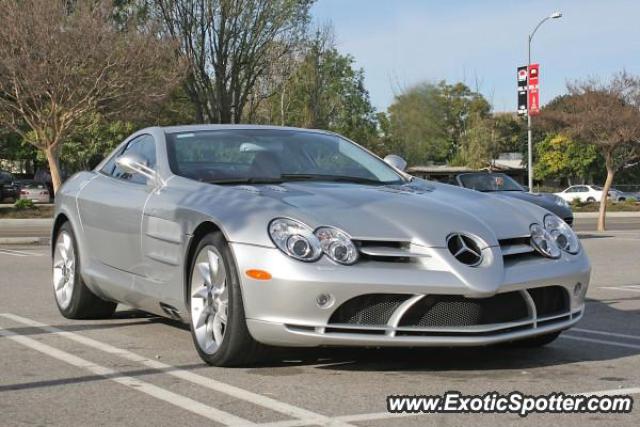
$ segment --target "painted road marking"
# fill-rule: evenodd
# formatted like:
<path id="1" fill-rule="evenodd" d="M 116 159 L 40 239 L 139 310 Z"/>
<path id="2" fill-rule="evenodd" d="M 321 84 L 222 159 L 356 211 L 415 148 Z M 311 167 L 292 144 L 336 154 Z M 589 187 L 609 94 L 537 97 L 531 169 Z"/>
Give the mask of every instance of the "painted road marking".
<path id="1" fill-rule="evenodd" d="M 329 417 L 268 397 L 188 371 L 137 354 L 75 333 L 62 330 L 33 320 L 9 313 L 2 313 L 0 316 L 26 325 L 44 330 L 52 334 L 58 335 L 103 352 L 115 355 L 133 362 L 139 363 L 150 368 L 162 371 L 167 374 L 201 386 L 254 404 L 304 421 L 308 424 L 318 424 L 325 425 L 330 422 L 332 426 L 348 427 L 355 427 L 345 422 L 335 422 Z"/>
<path id="2" fill-rule="evenodd" d="M 112 369 L 94 363 L 22 335 L 0 328 L 0 335 L 38 352 L 73 366 L 83 369 L 132 389 L 146 394 L 198 415 L 205 417 L 213 421 L 231 426 L 248 425 L 256 425 L 247 420 L 206 405 L 199 402 L 154 385 L 135 378 L 123 375 Z"/>
<path id="3" fill-rule="evenodd" d="M 609 287 L 600 287 L 596 289 L 610 289 L 623 291 L 632 292 L 640 292 L 640 289 L 637 288 L 636 285 L 629 285 L 629 286 Z"/>
<path id="4" fill-rule="evenodd" d="M 43 253 L 33 252 L 27 252 L 15 250 L 5 249 L 0 249 L 0 254 L 3 254 L 15 256 L 40 256 L 44 255 Z"/>
<path id="5" fill-rule="evenodd" d="M 640 336 L 626 334 L 616 333 L 605 331 L 592 330 L 588 329 L 575 328 L 571 328 L 571 332 L 572 331 L 587 333 L 600 335 L 611 336 L 622 338 L 626 338 L 631 339 L 640 340 Z"/>
<path id="6" fill-rule="evenodd" d="M 633 349 L 640 350 L 640 344 L 633 344 L 614 341 L 603 340 L 578 336 L 563 334 L 560 338 L 593 343 L 603 344 L 607 345 L 620 347 Z"/>

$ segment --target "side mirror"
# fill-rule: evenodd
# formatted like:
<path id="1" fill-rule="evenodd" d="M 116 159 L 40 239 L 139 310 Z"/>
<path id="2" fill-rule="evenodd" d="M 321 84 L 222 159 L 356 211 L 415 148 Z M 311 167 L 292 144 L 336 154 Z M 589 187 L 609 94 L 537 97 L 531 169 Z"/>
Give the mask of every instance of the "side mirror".
<path id="1" fill-rule="evenodd" d="M 138 155 L 133 153 L 124 154 L 116 158 L 116 165 L 124 171 L 128 173 L 135 174 L 139 174 L 155 182 L 159 181 L 158 180 L 158 176 L 155 170 L 148 166 L 146 161 L 142 157 Z"/>
<path id="2" fill-rule="evenodd" d="M 392 154 L 385 156 L 384 161 L 393 167 L 401 171 L 405 171 L 407 164 L 407 162 L 401 157 L 397 155 Z"/>

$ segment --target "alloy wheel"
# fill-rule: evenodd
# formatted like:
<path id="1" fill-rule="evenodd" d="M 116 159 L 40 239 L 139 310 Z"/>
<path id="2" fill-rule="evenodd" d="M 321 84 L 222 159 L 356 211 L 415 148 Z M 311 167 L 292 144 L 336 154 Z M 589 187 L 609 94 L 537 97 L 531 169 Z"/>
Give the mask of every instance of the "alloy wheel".
<path id="1" fill-rule="evenodd" d="M 202 248 L 196 257 L 191 276 L 191 286 L 190 309 L 192 325 L 197 342 L 201 350 L 207 354 L 214 354 L 222 344 L 227 326 L 227 313 L 228 301 L 227 274 L 221 254 L 215 246 L 209 245 Z"/>
<path id="2" fill-rule="evenodd" d="M 67 231 L 62 231 L 57 238 L 54 250 L 53 265 L 53 283 L 55 296 L 60 308 L 65 309 L 69 307 L 73 292 L 75 277 L 75 271 L 76 257 L 71 235 Z"/>

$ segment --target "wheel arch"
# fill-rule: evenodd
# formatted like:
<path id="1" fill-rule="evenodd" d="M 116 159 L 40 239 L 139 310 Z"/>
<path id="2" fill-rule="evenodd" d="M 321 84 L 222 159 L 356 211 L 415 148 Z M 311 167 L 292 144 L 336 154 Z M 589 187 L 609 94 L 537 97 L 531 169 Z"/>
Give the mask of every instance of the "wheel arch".
<path id="1" fill-rule="evenodd" d="M 186 309 L 188 306 L 188 292 L 191 262 L 198 244 L 203 237 L 211 233 L 220 232 L 229 244 L 229 240 L 226 234 L 220 226 L 211 220 L 202 221 L 198 226 L 197 225 L 189 237 L 185 253 L 183 272 L 183 301 Z M 236 273 L 239 274 L 235 257 L 233 250 L 229 247 L 231 255 L 231 261 L 234 265 Z M 236 277 L 237 281 L 241 278 Z"/>
<path id="2" fill-rule="evenodd" d="M 54 220 L 51 233 L 51 254 L 53 255 L 54 248 L 55 244 L 55 240 L 62 225 L 67 222 L 71 224 L 72 227 L 71 221 L 67 215 L 63 212 L 60 212 Z"/>

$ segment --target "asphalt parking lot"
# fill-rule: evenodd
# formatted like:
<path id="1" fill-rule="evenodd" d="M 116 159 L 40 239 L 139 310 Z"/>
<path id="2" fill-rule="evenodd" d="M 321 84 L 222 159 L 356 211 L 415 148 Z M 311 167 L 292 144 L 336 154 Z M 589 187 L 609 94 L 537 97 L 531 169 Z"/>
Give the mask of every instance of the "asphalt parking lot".
<path id="1" fill-rule="evenodd" d="M 583 243 L 592 260 L 593 273 L 586 314 L 580 325 L 544 349 L 483 348 L 477 349 L 377 350 L 326 349 L 284 352 L 269 366 L 234 369 L 211 368 L 203 364 L 195 353 L 188 330 L 181 325 L 120 306 L 113 320 L 89 321 L 69 321 L 58 315 L 50 287 L 48 246 L 0 246 L 0 426 L 45 425 L 83 426 L 90 425 L 268 425 L 273 427 L 328 425 L 344 426 L 427 425 L 513 425 L 515 421 L 528 426 L 547 422 L 562 425 L 640 425 L 640 407 L 637 401 L 631 414 L 531 415 L 523 419 L 515 415 L 393 415 L 386 413 L 386 395 L 436 395 L 452 389 L 467 394 L 482 394 L 494 390 L 505 394 L 515 390 L 536 395 L 558 391 L 574 393 L 631 394 L 640 399 L 640 229 L 602 233 L 582 232 Z"/>

